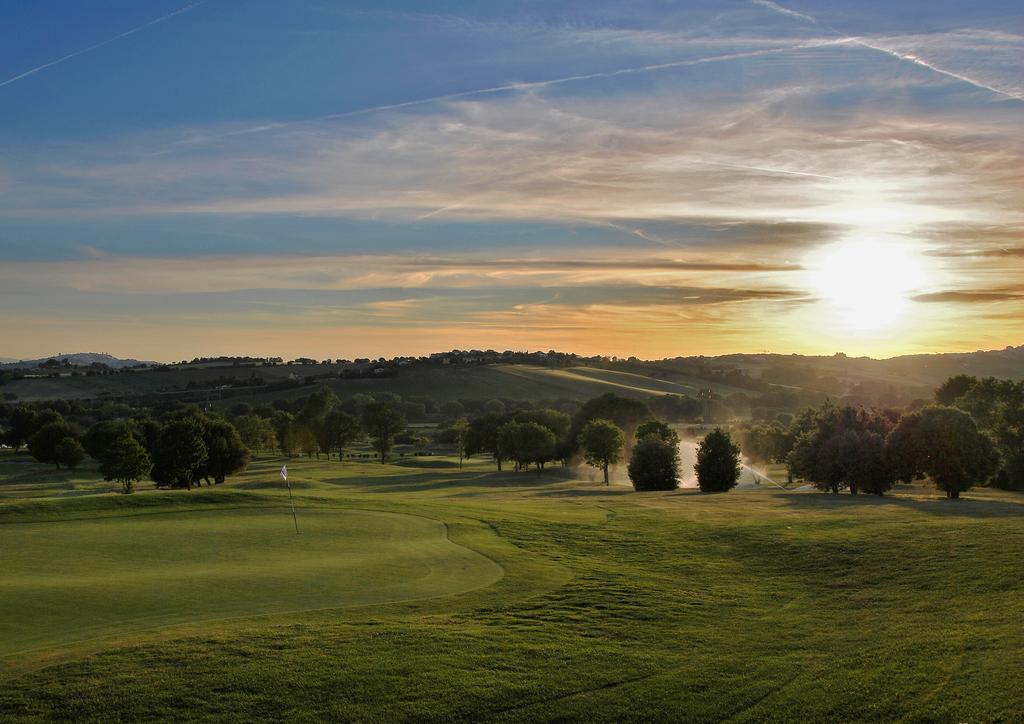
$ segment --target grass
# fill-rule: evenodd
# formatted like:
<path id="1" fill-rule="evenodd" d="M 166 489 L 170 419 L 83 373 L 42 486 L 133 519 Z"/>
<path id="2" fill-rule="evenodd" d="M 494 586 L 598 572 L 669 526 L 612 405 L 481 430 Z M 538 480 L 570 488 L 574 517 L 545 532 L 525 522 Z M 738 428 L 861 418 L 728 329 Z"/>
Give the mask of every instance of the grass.
<path id="1" fill-rule="evenodd" d="M 0 711 L 8 718 L 112 721 L 154 718 L 424 720 L 880 719 L 963 720 L 1015 719 L 1024 708 L 1024 497 L 985 489 L 948 502 L 924 488 L 909 488 L 884 499 L 758 489 L 711 496 L 688 492 L 637 494 L 624 486 L 605 487 L 556 475 L 496 474 L 480 460 L 464 468 L 290 460 L 303 535 L 294 536 L 276 458 L 261 458 L 235 481 L 203 491 L 12 500 L 0 504 L 0 598 L 6 618 L 0 631 Z M 439 577 L 433 594 L 424 595 L 416 574 L 425 559 Z"/>

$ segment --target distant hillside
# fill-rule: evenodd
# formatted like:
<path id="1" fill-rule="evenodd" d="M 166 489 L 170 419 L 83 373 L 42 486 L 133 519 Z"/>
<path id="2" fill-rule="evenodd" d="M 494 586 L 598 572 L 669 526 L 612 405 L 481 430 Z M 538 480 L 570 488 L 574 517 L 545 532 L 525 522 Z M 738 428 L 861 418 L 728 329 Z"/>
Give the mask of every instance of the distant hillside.
<path id="1" fill-rule="evenodd" d="M 114 369 L 143 365 L 156 366 L 161 363 L 150 361 L 142 361 L 134 359 L 122 359 L 103 353 L 98 353 L 80 352 L 82 353 L 62 354 L 30 360 L 20 360 L 9 358 L 0 358 L 0 367 L 11 368 L 36 368 L 53 360 L 61 364 L 66 364 L 73 367 L 86 367 L 96 364 L 102 364 Z"/>
<path id="2" fill-rule="evenodd" d="M 230 404 L 241 399 L 256 403 L 305 396 L 321 385 L 330 385 L 340 396 L 387 391 L 406 397 L 429 397 L 436 400 L 505 398 L 526 400 L 585 399 L 610 391 L 641 397 L 676 394 L 698 397 L 707 390 L 737 409 L 791 410 L 828 398 L 864 405 L 899 407 L 931 398 L 935 386 L 956 373 L 1024 380 L 1024 346 L 968 353 L 910 355 L 881 360 L 863 357 L 765 354 L 737 354 L 712 357 L 695 356 L 649 361 L 602 356 L 587 357 L 555 352 L 453 351 L 415 358 L 336 360 L 296 360 L 286 363 L 277 358 L 207 358 L 167 365 L 116 358 L 106 354 L 81 353 L 0 366 L 0 387 L 6 400 L 83 399 L 121 399 L 150 404 L 166 401 Z"/>

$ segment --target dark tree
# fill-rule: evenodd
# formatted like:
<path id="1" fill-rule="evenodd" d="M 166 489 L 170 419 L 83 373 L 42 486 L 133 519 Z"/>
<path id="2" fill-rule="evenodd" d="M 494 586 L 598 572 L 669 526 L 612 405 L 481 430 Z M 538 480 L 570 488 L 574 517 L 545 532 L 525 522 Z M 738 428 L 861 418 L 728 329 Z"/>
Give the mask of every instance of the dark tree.
<path id="1" fill-rule="evenodd" d="M 289 434 L 294 423 L 294 416 L 288 412 L 279 410 L 274 413 L 271 421 L 274 427 L 280 449 L 283 454 L 290 455 L 297 449 L 292 443 L 293 437 Z"/>
<path id="2" fill-rule="evenodd" d="M 932 406 L 904 417 L 889 438 L 889 445 L 900 459 L 914 461 L 906 463 L 930 476 L 938 488 L 946 493 L 947 498 L 958 499 L 962 492 L 987 481 L 998 471 L 1000 459 L 994 444 L 990 438 L 979 430 L 970 415 L 958 409 L 940 406 Z"/>
<path id="3" fill-rule="evenodd" d="M 91 457 L 98 461 L 102 461 L 106 452 L 115 441 L 126 435 L 135 436 L 136 430 L 135 422 L 130 419 L 114 419 L 99 422 L 88 429 L 83 439 L 83 444 L 86 451 Z"/>
<path id="4" fill-rule="evenodd" d="M 379 454 L 382 464 L 386 463 L 386 458 L 394 443 L 394 437 L 406 427 L 406 420 L 390 403 L 373 402 L 364 408 L 362 418 L 364 428 L 371 437 L 374 450 Z"/>
<path id="5" fill-rule="evenodd" d="M 208 451 L 203 438 L 203 430 L 201 424 L 194 418 L 189 417 L 180 419 L 172 420 L 163 426 L 156 444 L 151 477 L 158 487 L 191 489 L 193 485 L 200 477 L 208 458 Z"/>
<path id="6" fill-rule="evenodd" d="M 504 424 L 499 430 L 499 443 L 501 448 L 516 464 L 517 471 L 535 463 L 539 476 L 545 464 L 554 458 L 556 450 L 556 441 L 554 433 L 549 429 L 535 422 L 518 422 L 512 421 Z"/>
<path id="7" fill-rule="evenodd" d="M 207 449 L 207 459 L 199 474 L 208 481 L 211 476 L 216 484 L 222 484 L 227 476 L 244 470 L 250 459 L 250 452 L 242 441 L 238 432 L 232 424 L 224 420 L 205 420 L 203 427 L 203 441 Z"/>
<path id="8" fill-rule="evenodd" d="M 29 439 L 39 430 L 38 419 L 39 415 L 36 411 L 26 405 L 17 405 L 11 414 L 9 420 L 9 427 L 4 434 L 3 442 L 17 450 L 28 443 Z"/>
<path id="9" fill-rule="evenodd" d="M 728 433 L 720 428 L 715 428 L 699 443 L 697 451 L 697 462 L 694 467 L 701 492 L 724 492 L 732 489 L 737 483 L 741 472 L 740 449 L 732 440 Z"/>
<path id="10" fill-rule="evenodd" d="M 464 413 L 465 409 L 461 403 L 455 400 L 447 401 L 440 406 L 440 411 L 444 417 L 451 419 L 457 419 Z"/>
<path id="11" fill-rule="evenodd" d="M 339 409 L 334 409 L 326 415 L 320 431 L 321 435 L 320 444 L 330 454 L 331 449 L 337 450 L 339 461 L 343 459 L 345 449 L 359 438 L 362 432 L 359 422 L 355 417 Z"/>
<path id="12" fill-rule="evenodd" d="M 455 446 L 459 457 L 459 463 L 460 471 L 463 467 L 464 458 L 468 456 L 469 422 L 464 418 L 460 418 L 450 425 L 448 429 L 452 442 Z"/>
<path id="13" fill-rule="evenodd" d="M 977 378 L 965 374 L 961 374 L 949 378 L 941 385 L 936 389 L 934 394 L 936 402 L 941 405 L 950 406 L 959 398 L 963 395 L 977 382 Z"/>
<path id="14" fill-rule="evenodd" d="M 234 424 L 245 446 L 256 452 L 274 449 L 278 444 L 275 428 L 270 420 L 254 414 L 235 417 Z"/>
<path id="15" fill-rule="evenodd" d="M 57 451 L 59 445 L 67 438 L 77 439 L 77 431 L 70 425 L 62 420 L 48 423 L 40 428 L 32 437 L 29 442 L 29 450 L 33 457 L 40 462 L 55 464 L 58 469 L 62 466 L 62 462 Z"/>
<path id="16" fill-rule="evenodd" d="M 509 458 L 501 449 L 498 431 L 506 423 L 510 421 L 509 417 L 502 413 L 486 413 L 470 421 L 466 444 L 466 454 L 470 456 L 482 453 L 489 453 L 496 463 L 498 472 L 502 471 L 502 461 Z"/>
<path id="17" fill-rule="evenodd" d="M 653 431 L 642 437 L 634 447 L 628 467 L 629 476 L 635 489 L 639 491 L 672 490 L 678 488 L 680 473 L 680 464 L 678 442 L 668 440 Z"/>
<path id="18" fill-rule="evenodd" d="M 653 435 L 665 442 L 677 446 L 680 444 L 678 433 L 665 423 L 659 420 L 650 420 L 640 425 L 637 429 L 635 435 L 637 442 L 641 441 L 650 435 Z"/>
<path id="19" fill-rule="evenodd" d="M 970 413 L 980 429 L 988 434 L 995 442 L 1002 456 L 1003 466 L 993 484 L 1004 488 L 1024 490 L 1024 383 L 988 377 L 977 381 L 962 395 L 956 399 L 956 406 Z"/>
<path id="20" fill-rule="evenodd" d="M 579 437 L 579 445 L 582 450 L 587 463 L 602 470 L 605 484 L 609 485 L 609 466 L 618 463 L 621 459 L 625 443 L 625 436 L 622 430 L 613 422 L 605 419 L 596 419 L 588 422 L 583 428 Z"/>
<path id="21" fill-rule="evenodd" d="M 86 455 L 85 451 L 80 442 L 74 437 L 68 436 L 58 443 L 55 450 L 55 457 L 58 465 L 63 465 L 69 469 L 75 469 L 82 461 Z"/>
<path id="22" fill-rule="evenodd" d="M 787 458 L 789 473 L 814 483 L 819 489 L 836 493 L 847 487 L 853 495 L 864 489 L 879 495 L 891 488 L 897 476 L 893 458 L 885 449 L 884 440 L 896 424 L 899 415 L 890 411 L 877 411 L 849 406 L 838 407 L 831 403 L 825 403 L 822 407 L 803 410 L 789 430 L 795 440 Z"/>
<path id="23" fill-rule="evenodd" d="M 105 450 L 100 465 L 100 470 L 106 480 L 121 482 L 124 493 L 131 493 L 134 489 L 134 483 L 149 475 L 152 465 L 150 457 L 141 444 L 131 435 L 124 435 L 111 443 Z"/>
<path id="24" fill-rule="evenodd" d="M 613 393 L 607 393 L 586 402 L 573 418 L 573 424 L 569 434 L 570 440 L 578 442 L 580 434 L 586 424 L 592 420 L 601 419 L 611 421 L 623 431 L 628 438 L 627 445 L 631 445 L 636 430 L 639 425 L 652 417 L 650 410 L 642 401 L 632 398 L 622 397 Z"/>

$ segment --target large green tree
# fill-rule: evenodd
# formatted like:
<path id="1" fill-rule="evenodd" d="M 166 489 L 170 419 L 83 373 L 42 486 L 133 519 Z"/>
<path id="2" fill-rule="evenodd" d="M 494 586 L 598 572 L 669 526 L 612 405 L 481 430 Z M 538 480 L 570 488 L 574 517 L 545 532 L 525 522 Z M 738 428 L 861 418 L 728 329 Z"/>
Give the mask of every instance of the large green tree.
<path id="1" fill-rule="evenodd" d="M 621 460 L 625 444 L 625 436 L 622 429 L 612 421 L 604 419 L 593 419 L 584 425 L 579 436 L 579 446 L 582 450 L 587 463 L 602 470 L 605 484 L 609 485 L 609 468 Z"/>
<path id="2" fill-rule="evenodd" d="M 678 446 L 680 441 L 677 432 L 664 422 L 657 420 L 650 420 L 641 424 L 637 429 L 635 433 L 635 437 L 638 442 L 651 435 L 653 435 L 663 441 L 672 445 Z"/>
<path id="3" fill-rule="evenodd" d="M 556 451 L 556 439 L 554 433 L 546 427 L 536 422 L 518 422 L 512 421 L 504 424 L 499 430 L 500 447 L 516 464 L 516 469 L 520 470 L 532 464 L 536 465 L 538 477 L 545 464 L 554 458 Z"/>
<path id="4" fill-rule="evenodd" d="M 339 462 L 343 459 L 345 449 L 358 439 L 362 433 L 362 429 L 358 420 L 353 416 L 340 409 L 335 408 L 326 414 L 319 431 L 319 441 L 322 448 L 330 454 L 331 450 L 337 450 Z"/>
<path id="5" fill-rule="evenodd" d="M 62 439 L 57 445 L 55 451 L 56 462 L 60 465 L 64 465 L 67 469 L 74 469 L 83 461 L 86 455 L 85 451 L 78 439 L 69 436 Z"/>
<path id="6" fill-rule="evenodd" d="M 931 406 L 904 417 L 887 439 L 887 443 L 893 455 L 903 461 L 904 466 L 918 470 L 931 477 L 937 487 L 951 499 L 959 498 L 961 492 L 988 481 L 998 471 L 1000 459 L 994 443 L 987 435 L 980 431 L 970 415 L 959 409 L 943 406 Z"/>
<path id="7" fill-rule="evenodd" d="M 697 450 L 697 461 L 694 467 L 697 477 L 698 486 L 702 492 L 724 492 L 732 489 L 737 483 L 741 472 L 740 449 L 732 440 L 729 434 L 720 428 L 715 428 L 700 441 Z"/>
<path id="8" fill-rule="evenodd" d="M 645 403 L 637 399 L 619 396 L 614 393 L 606 393 L 585 403 L 575 415 L 569 437 L 574 443 L 578 443 L 580 434 L 588 422 L 597 419 L 604 419 L 612 422 L 623 431 L 629 439 L 626 444 L 630 445 L 636 430 L 641 423 L 652 418 L 652 414 Z"/>
<path id="9" fill-rule="evenodd" d="M 208 451 L 203 438 L 203 427 L 195 417 L 185 417 L 171 420 L 162 426 L 154 451 L 151 477 L 158 487 L 191 489 L 199 479 L 208 458 Z"/>
<path id="10" fill-rule="evenodd" d="M 77 430 L 70 424 L 61 419 L 44 425 L 34 433 L 29 441 L 29 451 L 35 459 L 40 462 L 53 464 L 59 469 L 64 462 L 58 452 L 58 448 L 64 440 L 69 438 L 76 441 L 78 437 Z"/>
<path id="11" fill-rule="evenodd" d="M 260 452 L 272 450 L 276 447 L 278 443 L 275 429 L 271 420 L 255 414 L 241 415 L 234 419 L 234 424 L 244 445 L 254 452 Z"/>
<path id="12" fill-rule="evenodd" d="M 678 441 L 664 436 L 657 431 L 651 431 L 641 437 L 633 449 L 628 466 L 628 473 L 636 491 L 672 490 L 678 487 L 680 475 L 680 461 Z"/>
<path id="13" fill-rule="evenodd" d="M 505 413 L 486 413 L 472 419 L 469 424 L 466 443 L 466 454 L 470 456 L 482 453 L 487 453 L 491 455 L 497 466 L 497 470 L 501 472 L 503 460 L 509 459 L 500 446 L 499 429 L 511 419 Z"/>
<path id="14" fill-rule="evenodd" d="M 125 434 L 111 443 L 104 451 L 103 457 L 100 463 L 100 470 L 106 480 L 121 482 L 123 492 L 128 493 L 133 492 L 135 483 L 149 475 L 152 467 L 151 459 L 143 446 L 131 435 Z"/>
<path id="15" fill-rule="evenodd" d="M 890 411 L 877 411 L 845 405 L 841 407 L 826 401 L 821 407 L 804 410 L 790 428 L 795 441 L 786 459 L 792 475 L 814 483 L 819 489 L 836 493 L 845 488 L 855 495 L 862 490 L 880 494 L 890 489 L 895 482 L 897 473 L 890 456 L 886 453 L 884 441 L 897 422 L 898 415 Z"/>
<path id="16" fill-rule="evenodd" d="M 363 427 L 371 437 L 373 449 L 380 455 L 381 464 L 385 464 L 387 456 L 393 447 L 395 436 L 404 430 L 406 426 L 406 420 L 395 408 L 391 403 L 375 402 L 367 405 L 363 410 L 362 417 Z"/>
<path id="17" fill-rule="evenodd" d="M 250 452 L 243 442 L 237 430 L 231 423 L 221 419 L 208 419 L 203 426 L 203 440 L 208 451 L 207 460 L 200 473 L 208 484 L 211 476 L 216 484 L 222 484 L 227 476 L 244 470 L 250 460 Z"/>

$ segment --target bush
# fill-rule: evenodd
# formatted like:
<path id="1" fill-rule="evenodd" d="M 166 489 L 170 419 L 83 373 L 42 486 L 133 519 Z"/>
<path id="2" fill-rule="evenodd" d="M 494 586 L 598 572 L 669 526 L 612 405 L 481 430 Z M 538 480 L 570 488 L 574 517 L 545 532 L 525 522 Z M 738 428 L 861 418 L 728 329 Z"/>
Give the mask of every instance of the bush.
<path id="1" fill-rule="evenodd" d="M 634 448 L 628 467 L 628 473 L 634 487 L 638 491 L 671 490 L 678 488 L 680 473 L 679 469 L 680 463 L 678 446 L 656 434 L 648 434 L 640 440 Z"/>

